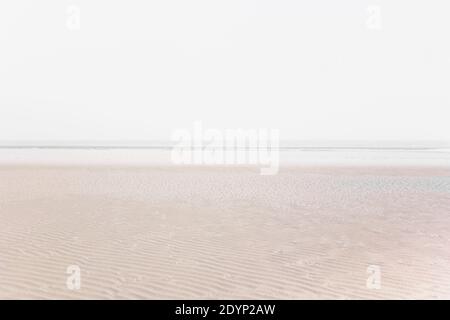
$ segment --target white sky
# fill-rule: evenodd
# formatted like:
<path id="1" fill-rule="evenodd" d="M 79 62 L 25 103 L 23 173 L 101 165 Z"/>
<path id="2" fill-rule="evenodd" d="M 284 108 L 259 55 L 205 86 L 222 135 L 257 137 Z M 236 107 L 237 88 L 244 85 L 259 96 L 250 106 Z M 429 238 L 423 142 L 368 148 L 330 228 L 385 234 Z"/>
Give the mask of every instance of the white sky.
<path id="1" fill-rule="evenodd" d="M 200 120 L 206 128 L 280 128 L 282 139 L 407 140 L 450 140 L 450 18 L 450 2 L 446 0 L 340 0 L 201 0 L 39 0 L 1 0 L 0 5 L 0 140 L 168 140 L 175 129 L 191 128 L 194 121 Z M 80 9 L 80 30 L 71 30 L 66 26 L 73 4 Z M 381 20 L 377 19 L 377 5 L 381 9 Z"/>

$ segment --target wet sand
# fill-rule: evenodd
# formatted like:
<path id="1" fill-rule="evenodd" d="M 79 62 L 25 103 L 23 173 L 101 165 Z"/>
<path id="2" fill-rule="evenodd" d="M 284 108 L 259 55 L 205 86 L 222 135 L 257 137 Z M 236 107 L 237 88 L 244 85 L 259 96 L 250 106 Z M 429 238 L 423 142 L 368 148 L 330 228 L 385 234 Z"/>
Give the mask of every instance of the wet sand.
<path id="1" fill-rule="evenodd" d="M 0 172 L 0 298 L 125 299 L 269 298 L 294 299 L 363 299 L 370 298 L 407 299 L 416 298 L 433 299 L 450 298 L 450 167 L 334 167 L 294 166 L 282 167 L 276 176 L 262 176 L 253 168 L 130 166 L 20 166 L 2 165 Z M 81 286 L 78 291 L 67 288 L 67 268 L 72 265 L 80 266 Z M 374 267 L 381 272 L 374 288 L 370 272 Z"/>

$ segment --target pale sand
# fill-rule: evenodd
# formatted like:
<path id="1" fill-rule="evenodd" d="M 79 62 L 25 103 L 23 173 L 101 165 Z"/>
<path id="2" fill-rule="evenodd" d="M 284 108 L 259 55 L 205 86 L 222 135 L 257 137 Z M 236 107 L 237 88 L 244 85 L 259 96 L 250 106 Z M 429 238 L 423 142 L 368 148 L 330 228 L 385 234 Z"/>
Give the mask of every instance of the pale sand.
<path id="1" fill-rule="evenodd" d="M 407 168 L 283 167 L 276 176 L 261 176 L 256 169 L 240 168 L 108 167 L 63 167 L 1 166 L 0 174 L 0 298 L 111 298 L 115 299 L 164 298 L 283 298 L 287 299 L 308 298 L 426 298 L 450 298 L 450 168 Z M 81 269 L 81 289 L 73 292 L 66 287 L 66 268 L 70 265 L 79 265 Z M 378 265 L 381 271 L 381 289 L 366 288 L 368 265 Z"/>

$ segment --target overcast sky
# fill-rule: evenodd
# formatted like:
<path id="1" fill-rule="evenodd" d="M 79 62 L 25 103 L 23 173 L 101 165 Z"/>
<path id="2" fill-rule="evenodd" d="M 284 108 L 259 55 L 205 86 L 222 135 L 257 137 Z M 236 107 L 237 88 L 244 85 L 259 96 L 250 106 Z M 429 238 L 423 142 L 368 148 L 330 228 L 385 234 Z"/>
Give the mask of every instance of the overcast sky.
<path id="1" fill-rule="evenodd" d="M 39 0 L 1 0 L 0 5 L 0 140 L 168 140 L 175 129 L 190 128 L 197 119 L 207 128 L 279 128 L 282 139 L 407 140 L 450 140 L 450 21 L 450 2 L 446 0 L 339 0 L 201 0 Z"/>

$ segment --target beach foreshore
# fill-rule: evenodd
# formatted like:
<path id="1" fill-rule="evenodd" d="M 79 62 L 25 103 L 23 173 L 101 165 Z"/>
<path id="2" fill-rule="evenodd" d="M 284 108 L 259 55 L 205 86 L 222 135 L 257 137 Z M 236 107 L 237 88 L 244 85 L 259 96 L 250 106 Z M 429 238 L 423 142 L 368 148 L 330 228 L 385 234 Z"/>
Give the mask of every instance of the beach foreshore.
<path id="1" fill-rule="evenodd" d="M 76 165 L 28 164 L 0 165 L 0 298 L 85 299 L 237 299 L 246 298 L 267 299 L 363 299 L 370 298 L 407 299 L 416 298 L 433 299 L 450 298 L 450 166 L 408 166 L 296 165 L 282 166 L 275 176 L 262 176 L 254 167 L 183 166 L 110 164 L 93 166 L 85 163 Z M 69 286 L 74 265 L 79 270 L 79 287 Z"/>

